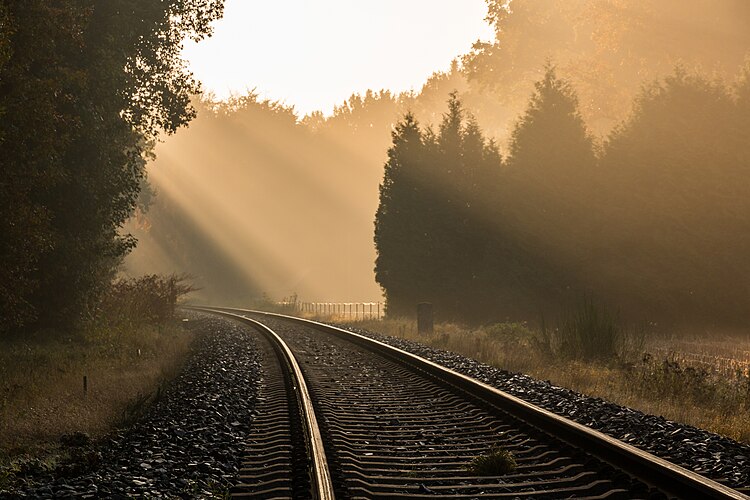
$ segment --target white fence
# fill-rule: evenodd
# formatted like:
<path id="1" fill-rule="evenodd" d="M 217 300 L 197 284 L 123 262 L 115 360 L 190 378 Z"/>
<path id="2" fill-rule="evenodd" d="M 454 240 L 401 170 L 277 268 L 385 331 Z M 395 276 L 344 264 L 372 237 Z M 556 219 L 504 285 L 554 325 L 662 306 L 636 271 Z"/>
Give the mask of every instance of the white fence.
<path id="1" fill-rule="evenodd" d="M 380 319 L 384 317 L 384 304 L 379 302 L 290 302 L 283 302 L 279 305 L 292 308 L 296 312 L 304 315 L 321 316 L 357 321 L 357 320 Z"/>

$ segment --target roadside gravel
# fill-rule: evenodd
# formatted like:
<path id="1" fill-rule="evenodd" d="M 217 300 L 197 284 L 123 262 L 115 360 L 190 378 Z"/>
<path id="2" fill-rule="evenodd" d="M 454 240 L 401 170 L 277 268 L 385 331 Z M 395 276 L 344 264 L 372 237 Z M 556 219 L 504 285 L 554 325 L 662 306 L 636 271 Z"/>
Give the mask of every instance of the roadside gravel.
<path id="1" fill-rule="evenodd" d="M 50 471 L 31 470 L 17 481 L 12 490 L 0 491 L 0 498 L 44 498 L 63 497 L 94 498 L 204 498 L 223 497 L 237 478 L 243 442 L 248 434 L 262 371 L 253 331 L 231 321 L 189 313 L 186 327 L 195 330 L 198 336 L 192 353 L 182 373 L 172 381 L 162 395 L 131 428 L 117 433 L 97 444 L 88 444 L 85 436 L 69 438 L 73 458 Z"/>

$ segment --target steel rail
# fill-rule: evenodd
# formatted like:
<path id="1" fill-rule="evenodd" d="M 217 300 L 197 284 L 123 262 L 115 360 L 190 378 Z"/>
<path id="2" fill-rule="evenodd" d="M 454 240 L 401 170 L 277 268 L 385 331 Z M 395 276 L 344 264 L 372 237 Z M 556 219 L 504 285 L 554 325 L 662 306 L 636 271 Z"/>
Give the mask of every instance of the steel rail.
<path id="1" fill-rule="evenodd" d="M 258 315 L 277 318 L 309 326 L 344 337 L 367 349 L 383 354 L 390 358 L 407 364 L 416 369 L 503 410 L 552 435 L 583 450 L 652 486 L 670 495 L 683 498 L 750 500 L 750 496 L 600 432 L 558 415 L 484 383 L 416 355 L 354 332 L 315 321 L 282 314 L 244 309 L 222 307 L 211 310 L 234 313 Z"/>
<path id="2" fill-rule="evenodd" d="M 247 323 L 263 333 L 272 343 L 277 353 L 284 363 L 291 376 L 303 422 L 306 439 L 306 445 L 310 459 L 310 474 L 313 498 L 320 500 L 333 500 L 335 496 L 329 468 L 320 431 L 309 391 L 303 375 L 298 363 L 291 350 L 278 334 L 264 324 L 253 319 L 222 308 L 191 307 L 184 308 L 217 314 Z"/>

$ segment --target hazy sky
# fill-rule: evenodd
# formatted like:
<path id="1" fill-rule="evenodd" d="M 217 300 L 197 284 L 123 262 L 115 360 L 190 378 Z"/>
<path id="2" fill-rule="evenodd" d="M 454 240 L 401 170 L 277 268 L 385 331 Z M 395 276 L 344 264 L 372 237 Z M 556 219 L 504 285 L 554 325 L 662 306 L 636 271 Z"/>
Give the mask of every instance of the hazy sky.
<path id="1" fill-rule="evenodd" d="M 491 40 L 493 31 L 484 21 L 487 5 L 482 0 L 226 0 L 225 18 L 217 23 L 214 37 L 197 44 L 187 43 L 184 54 L 197 78 L 203 82 L 204 88 L 222 98 L 254 88 L 263 96 L 294 106 L 300 116 L 317 109 L 328 113 L 355 92 L 363 92 L 368 89 L 418 90 L 433 71 L 448 69 L 452 59 L 468 50 L 476 39 Z"/>

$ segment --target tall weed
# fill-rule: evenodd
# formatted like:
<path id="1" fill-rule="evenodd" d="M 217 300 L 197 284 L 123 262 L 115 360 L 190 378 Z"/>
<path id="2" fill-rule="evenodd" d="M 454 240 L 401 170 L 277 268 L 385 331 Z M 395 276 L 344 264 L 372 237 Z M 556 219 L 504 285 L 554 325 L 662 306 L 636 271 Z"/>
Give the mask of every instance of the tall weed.
<path id="1" fill-rule="evenodd" d="M 613 361 L 630 362 L 637 360 L 643 353 L 646 339 L 646 327 L 627 328 L 620 322 L 618 314 L 612 312 L 602 303 L 589 296 L 584 296 L 577 304 L 566 311 L 555 328 L 549 328 L 543 317 L 533 345 L 538 354 L 549 359 L 562 359 L 592 362 L 609 362 Z"/>
<path id="2" fill-rule="evenodd" d="M 611 313 L 604 305 L 597 302 L 590 296 L 586 296 L 567 312 L 558 330 L 559 340 L 559 353 L 568 359 L 595 360 L 609 360 L 617 357 L 617 348 L 622 336 L 622 331 L 616 314 Z"/>

